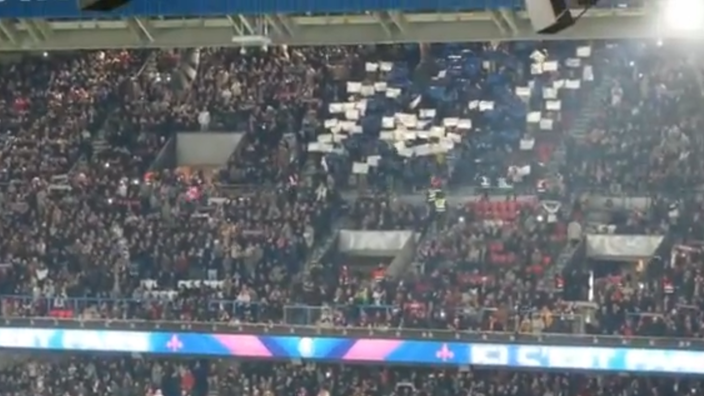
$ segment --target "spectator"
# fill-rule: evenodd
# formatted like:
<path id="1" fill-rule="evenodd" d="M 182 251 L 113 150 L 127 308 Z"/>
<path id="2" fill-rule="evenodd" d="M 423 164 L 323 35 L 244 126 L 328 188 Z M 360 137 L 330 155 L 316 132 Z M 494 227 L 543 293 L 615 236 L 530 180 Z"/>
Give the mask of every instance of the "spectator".
<path id="1" fill-rule="evenodd" d="M 6 233 L 15 236 L 0 249 L 7 273 L 3 281 L 3 294 L 44 296 L 52 301 L 75 297 L 94 299 L 79 312 L 100 315 L 165 315 L 161 318 L 186 319 L 206 318 L 200 307 L 188 305 L 177 313 L 131 303 L 97 303 L 105 298 L 128 298 L 180 289 L 187 301 L 207 302 L 207 297 L 244 302 L 286 297 L 274 285 L 285 283 L 297 272 L 315 235 L 324 233 L 334 209 L 334 193 L 323 186 L 288 185 L 279 197 L 269 192 L 264 195 L 232 200 L 220 197 L 209 174 L 178 169 L 147 174 L 147 170 L 173 129 L 192 127 L 190 98 L 201 97 L 203 103 L 211 103 L 206 94 L 222 88 L 208 74 L 194 86 L 191 97 L 184 97 L 167 86 L 173 53 L 153 52 L 139 58 L 127 52 L 117 53 L 90 53 L 86 62 L 73 64 L 60 58 L 47 60 L 47 79 L 53 71 L 66 78 L 83 73 L 81 66 L 91 70 L 83 81 L 87 86 L 72 86 L 88 95 L 85 105 L 66 117 L 91 113 L 94 96 L 101 94 L 106 145 L 96 152 L 89 150 L 69 156 L 44 156 L 59 164 L 41 174 L 33 171 L 22 174 L 32 183 L 24 183 L 13 174 L 4 202 L 12 221 L 4 224 Z M 289 54 L 275 51 L 269 55 L 235 56 L 223 51 L 206 52 L 204 58 L 207 69 L 224 65 L 228 73 L 241 73 L 231 81 L 260 72 L 259 65 L 275 74 L 276 62 Z M 253 122 L 259 111 L 251 106 L 215 100 L 210 108 L 213 129 L 236 127 L 238 114 L 244 127 Z M 282 96 L 279 90 L 294 89 L 294 85 L 273 85 L 260 92 L 240 86 L 256 102 L 260 96 Z M 41 117 L 42 107 L 38 105 L 25 112 L 24 98 L 19 98 L 19 112 L 29 118 Z M 197 290 L 189 286 L 191 279 L 219 280 L 229 276 L 232 282 L 211 283 Z M 109 72 L 123 73 L 141 67 L 145 72 L 130 80 L 110 77 Z M 304 52 L 292 53 L 291 67 L 307 70 Z M 294 90 L 275 100 L 298 106 L 292 99 L 313 98 L 308 94 L 296 95 Z M 54 78 L 57 100 L 62 100 L 64 83 Z M 27 307 L 27 312 L 47 313 L 51 307 Z M 84 158 L 67 174 L 81 153 Z M 294 70 L 281 68 L 281 77 Z M 94 121 L 96 129 L 103 125 L 102 119 Z M 70 138 L 88 140 L 80 133 Z M 23 157 L 5 156 L 15 162 Z M 62 68 L 74 67 L 72 74 Z M 277 116 L 286 114 L 277 108 Z M 70 120 L 59 125 L 72 125 Z"/>
<path id="2" fill-rule="evenodd" d="M 237 53 L 223 48 L 200 51 L 199 77 L 179 87 L 172 71 L 182 53 L 172 51 L 100 52 L 42 58 L 7 67 L 3 114 L 9 128 L 3 152 L 2 230 L 0 287 L 5 315 L 61 315 L 132 319 L 252 322 L 284 322 L 286 308 L 300 302 L 325 307 L 318 321 L 341 326 L 406 327 L 458 330 L 475 329 L 651 335 L 699 334 L 698 254 L 637 278 L 614 270 L 608 282 L 597 281 L 592 291 L 599 306 L 598 324 L 584 330 L 573 322 L 578 307 L 546 289 L 544 276 L 564 249 L 567 220 L 583 221 L 589 231 L 590 201 L 578 201 L 574 211 L 557 201 L 546 201 L 545 179 L 559 185 L 557 198 L 597 187 L 618 193 L 650 191 L 658 195 L 648 211 L 610 211 L 614 234 L 666 234 L 684 247 L 700 236 L 698 200 L 666 194 L 701 182 L 697 174 L 699 142 L 693 132 L 699 124 L 689 65 L 647 51 L 633 59 L 630 54 L 592 59 L 601 46 L 519 44 L 438 46 L 425 51 L 422 59 L 406 47 L 273 49 Z M 306 274 L 306 261 L 343 215 L 358 230 L 411 230 L 424 234 L 415 258 L 421 270 L 398 279 L 361 276 L 343 265 L 325 265 L 321 274 Z M 150 169 L 161 148 L 177 130 L 199 130 L 206 124 L 208 131 L 245 131 L 244 149 L 233 154 L 226 168 L 213 174 L 201 169 Z M 451 189 L 469 184 L 487 187 L 487 198 L 447 210 L 441 222 L 428 215 L 427 208 L 406 203 L 399 193 L 425 189 L 431 179 Z M 554 148 L 584 102 L 599 84 L 609 84 L 608 109 L 589 124 L 591 130 L 568 144 L 568 157 L 560 179 L 548 163 Z M 488 197 L 497 186 L 506 191 L 537 190 L 540 196 L 530 200 Z M 377 194 L 344 201 L 343 190 L 354 185 Z M 263 184 L 264 188 L 224 191 L 225 184 Z"/>
<path id="3" fill-rule="evenodd" d="M 633 376 L 574 372 L 526 372 L 476 368 L 459 372 L 454 369 L 407 367 L 350 366 L 319 364 L 294 365 L 282 363 L 236 363 L 197 359 L 179 360 L 160 358 L 137 358 L 106 356 L 65 356 L 46 360 L 30 359 L 3 368 L 0 372 L 3 378 L 0 391 L 4 395 L 24 395 L 44 393 L 59 393 L 67 395 L 136 394 L 175 396 L 186 394 L 197 396 L 212 394 L 269 395 L 280 394 L 323 395 L 417 395 L 422 396 L 439 395 L 458 396 L 472 394 L 497 395 L 519 394 L 531 395 L 592 393 L 597 394 L 618 393 L 636 393 L 644 395 L 682 395 L 702 392 L 702 382 L 694 377 Z"/>
<path id="4" fill-rule="evenodd" d="M 425 220 L 425 208 L 420 208 L 400 202 L 397 198 L 382 196 L 360 197 L 354 205 L 350 216 L 355 223 L 353 228 L 363 230 L 372 230 L 421 229 Z"/>
<path id="5" fill-rule="evenodd" d="M 431 177 L 440 177 L 455 185 L 471 185 L 507 188 L 514 182 L 525 183 L 534 188 L 536 181 L 545 177 L 544 164 L 548 162 L 556 140 L 571 121 L 573 109 L 577 109 L 588 89 L 579 89 L 594 79 L 593 67 L 587 63 L 592 47 L 575 55 L 575 47 L 568 47 L 572 51 L 520 44 L 503 44 L 496 47 L 490 45 L 456 46 L 440 46 L 418 65 L 417 55 L 405 50 L 395 51 L 382 61 L 368 54 L 359 58 L 344 58 L 338 65 L 348 77 L 344 89 L 340 88 L 327 104 L 326 124 L 317 133 L 317 141 L 308 146 L 313 156 L 324 158 L 313 162 L 324 164 L 340 186 L 348 185 L 351 176 L 363 176 L 364 182 L 374 189 L 404 191 L 424 189 Z M 560 102 L 562 111 L 549 111 L 540 119 L 545 100 Z M 530 78 L 549 95 L 532 95 L 527 85 Z M 414 79 L 413 73 L 427 74 L 431 86 L 425 86 L 420 78 Z M 526 132 L 521 132 L 513 125 L 522 125 Z"/>
<path id="6" fill-rule="evenodd" d="M 699 103 L 701 94 L 694 71 L 672 47 L 656 47 L 641 51 L 640 56 L 632 55 L 633 51 L 624 51 L 627 55 L 617 58 L 612 66 L 613 80 L 610 91 L 603 100 L 604 112 L 592 121 L 590 130 L 571 142 L 566 170 L 566 179 L 573 189 L 588 187 L 619 194 L 648 192 L 653 193 L 680 191 L 701 184 L 698 168 L 702 143 L 696 131 L 701 125 L 701 118 L 694 103 Z"/>

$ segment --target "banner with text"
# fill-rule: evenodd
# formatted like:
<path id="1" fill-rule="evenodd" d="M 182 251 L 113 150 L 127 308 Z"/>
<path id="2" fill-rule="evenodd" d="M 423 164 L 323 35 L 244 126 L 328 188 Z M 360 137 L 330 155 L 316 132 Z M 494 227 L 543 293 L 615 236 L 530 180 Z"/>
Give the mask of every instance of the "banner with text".
<path id="1" fill-rule="evenodd" d="M 19 350 L 145 353 L 178 356 L 204 356 L 288 360 L 292 359 L 346 363 L 421 364 L 459 366 L 483 366 L 540 369 L 631 372 L 642 373 L 704 374 L 704 351 L 582 346 L 540 346 L 520 344 L 502 344 L 385 339 L 379 338 L 275 336 L 267 335 L 183 332 L 156 332 L 76 329 L 64 329 L 28 328 L 0 328 L 0 349 Z"/>

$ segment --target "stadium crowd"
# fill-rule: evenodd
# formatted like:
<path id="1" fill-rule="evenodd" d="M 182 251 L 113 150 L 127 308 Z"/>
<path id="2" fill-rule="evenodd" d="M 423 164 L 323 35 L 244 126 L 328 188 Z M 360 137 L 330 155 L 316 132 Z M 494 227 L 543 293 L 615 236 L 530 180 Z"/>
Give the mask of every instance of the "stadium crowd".
<path id="1" fill-rule="evenodd" d="M 279 168 L 267 160 L 259 164 L 264 136 L 276 134 L 274 147 L 285 132 L 276 129 L 282 125 L 297 126 L 296 115 L 307 113 L 297 106 L 315 106 L 313 94 L 300 93 L 287 75 L 295 73 L 309 74 L 306 51 L 292 51 L 289 63 L 277 50 L 244 57 L 219 50 L 204 54 L 207 70 L 226 70 L 232 77 L 205 73 L 187 96 L 170 86 L 173 53 L 87 52 L 77 59 L 60 55 L 28 60 L 24 63 L 8 67 L 7 77 L 16 79 L 17 90 L 7 85 L 6 99 L 12 120 L 4 141 L 5 179 L 3 186 L 3 234 L 9 236 L 2 242 L 2 294 L 42 297 L 136 298 L 145 293 L 154 298 L 171 295 L 154 292 L 173 289 L 193 278 L 214 281 L 230 277 L 235 284 L 232 293 L 217 292 L 222 300 L 274 298 L 283 291 L 275 289 L 296 274 L 315 233 L 323 234 L 334 209 L 333 194 L 324 186 L 280 186 L 264 194 L 230 199 L 216 191 L 212 175 L 178 169 L 148 172 L 150 166 L 163 144 L 175 131 L 194 127 L 192 115 L 197 114 L 195 103 L 206 104 L 213 113 L 213 129 L 242 128 L 253 136 L 245 150 L 236 166 L 257 171 Z M 261 68 L 278 73 L 280 80 L 269 79 L 271 86 L 237 86 L 245 100 L 223 101 L 221 95 L 238 82 Z M 90 138 L 101 135 L 108 145 L 95 151 Z M 110 305 L 109 309 L 130 311 L 133 307 Z M 22 165 L 46 162 L 40 170 Z M 54 124 L 64 127 L 60 135 L 50 127 Z M 214 102 L 201 100 L 209 94 Z M 44 145 L 35 135 L 47 139 Z M 272 114 L 285 119 L 269 119 Z M 172 318 L 187 318 L 181 314 Z"/>
<path id="2" fill-rule="evenodd" d="M 597 46 L 519 43 L 498 45 L 363 48 L 267 49 L 242 54 L 221 48 L 201 51 L 199 76 L 186 87 L 175 87 L 173 70 L 178 54 L 171 52 L 88 52 L 77 56 L 52 55 L 4 67 L 3 110 L 8 126 L 3 140 L 2 231 L 0 277 L 3 316 L 57 315 L 152 320 L 281 322 L 287 306 L 311 299 L 346 308 L 334 309 L 337 325 L 398 326 L 422 328 L 574 332 L 569 317 L 577 311 L 558 292 L 546 291 L 544 275 L 567 244 L 566 229 L 573 212 L 539 198 L 489 198 L 495 187 L 540 191 L 546 163 L 583 105 L 601 84 L 611 84 L 604 98 L 608 111 L 595 118 L 583 139 L 567 139 L 569 156 L 561 175 L 568 194 L 585 186 L 607 187 L 610 192 L 677 191 L 699 181 L 696 171 L 700 141 L 693 132 L 702 120 L 692 103 L 701 103 L 689 63 L 673 61 L 649 47 L 626 62 L 622 56 L 593 65 L 587 64 Z M 404 274 L 403 280 L 359 278 L 335 265 L 330 283 L 312 285 L 303 272 L 308 254 L 339 217 L 349 217 L 353 229 L 376 230 L 414 229 L 424 234 L 415 259 L 421 269 Z M 700 315 L 698 255 L 666 271 L 674 293 L 659 293 L 665 286 L 637 288 L 624 300 L 623 285 L 613 284 L 596 292 L 612 323 L 593 332 L 659 335 L 659 320 L 676 330 L 666 334 L 697 334 Z M 164 143 L 178 130 L 246 131 L 244 146 L 219 173 L 178 169 L 148 170 Z M 426 188 L 432 178 L 448 188 L 472 184 L 488 196 L 442 210 L 404 203 L 398 193 Z M 346 203 L 342 193 L 355 181 L 380 194 Z M 222 184 L 256 184 L 270 187 L 238 196 L 223 195 Z M 674 224 L 680 240 L 696 231 L 696 220 L 689 225 Z M 651 314 L 656 326 L 630 325 L 629 318 Z M 633 230 L 649 228 L 658 217 L 641 216 Z M 101 135 L 108 145 L 98 150 L 91 142 Z M 314 178 L 304 174 L 312 166 Z"/>
<path id="3" fill-rule="evenodd" d="M 402 202 L 397 198 L 385 196 L 363 196 L 355 200 L 351 209 L 350 216 L 354 222 L 351 228 L 359 230 L 390 230 L 421 229 L 425 221 L 427 221 L 428 212 L 425 207 Z"/>
<path id="4" fill-rule="evenodd" d="M 224 49 L 202 50 L 199 77 L 186 89 L 174 86 L 176 52 L 107 51 L 33 58 L 2 68 L 2 162 L 0 209 L 0 314 L 4 317 L 54 316 L 68 318 L 281 323 L 289 306 L 314 302 L 323 312 L 317 325 L 526 332 L 588 333 L 630 336 L 702 337 L 703 203 L 689 192 L 703 181 L 698 173 L 702 140 L 695 133 L 701 124 L 698 68 L 667 48 L 623 44 L 630 49 L 593 70 L 586 89 L 559 90 L 563 110 L 549 112 L 549 121 L 526 126 L 524 135 L 517 123 L 544 102 L 538 95 L 521 98 L 530 75 L 541 87 L 585 73 L 582 66 L 535 73 L 535 44 L 439 47 L 421 50 L 400 47 L 362 48 L 269 49 L 242 54 Z M 695 396 L 704 390 L 697 378 L 502 371 L 474 368 L 460 372 L 449 369 L 244 362 L 91 355 L 25 355 L 17 352 L 0 358 L 0 395 L 164 395 L 425 395 L 432 396 L 599 395 Z M 669 234 L 673 248 L 626 271 L 624 264 L 590 282 L 586 258 L 573 269 L 579 300 L 592 300 L 596 313 L 585 327 L 584 314 L 565 292 L 573 278 L 555 279 L 556 287 L 546 289 L 544 277 L 569 242 L 568 223 L 588 220 L 589 198 L 572 196 L 593 188 L 622 196 L 635 192 L 653 199 L 649 210 L 622 210 L 614 234 Z M 410 269 L 398 279 L 357 272 L 343 264 L 328 263 L 325 278 L 307 278 L 304 268 L 307 257 L 341 217 L 352 230 L 416 230 L 423 234 Z M 451 204 L 444 194 L 420 206 L 404 202 L 401 192 L 425 189 L 434 177 L 448 188 L 467 185 L 537 189 L 550 155 L 591 93 L 589 86 L 604 83 L 609 84 L 602 111 L 596 113 L 585 134 L 567 140 L 567 161 L 560 173 L 566 192 L 558 201 L 510 195 L 497 199 L 488 188 L 478 198 Z M 245 145 L 219 173 L 166 169 L 149 172 L 153 159 L 176 130 L 246 131 Z M 553 44 L 541 55 L 573 66 L 575 45 Z M 219 187 L 228 184 L 266 184 L 269 189 L 228 196 Z M 380 194 L 349 200 L 343 190 L 357 182 Z M 414 136 L 384 145 L 383 139 L 401 125 Z M 340 113 L 335 103 L 364 103 Z M 102 135 L 108 146 L 100 148 L 91 143 Z M 312 163 L 314 178 L 303 174 Z M 433 136 L 441 125 L 447 135 Z"/>
<path id="5" fill-rule="evenodd" d="M 517 184 L 534 191 L 535 182 L 544 176 L 546 163 L 583 102 L 595 78 L 589 47 L 564 46 L 528 43 L 507 44 L 445 45 L 428 47 L 417 54 L 415 49 L 400 48 L 376 61 L 374 56 L 356 58 L 357 64 L 337 66 L 348 71 L 345 79 L 337 86 L 322 116 L 326 117 L 323 127 L 308 135 L 318 140 L 309 147 L 309 154 L 342 186 L 347 186 L 352 176 L 364 176 L 367 187 L 375 190 L 401 192 L 424 190 L 430 178 L 438 177 L 455 186 L 468 185 L 502 187 Z M 546 100 L 550 103 L 545 112 Z"/>
<path id="6" fill-rule="evenodd" d="M 508 330 L 537 331 L 532 324 L 534 317 L 544 317 L 544 325 L 555 332 L 559 321 L 552 320 L 571 309 L 558 296 L 546 292 L 542 285 L 543 274 L 566 243 L 566 226 L 559 207 L 555 207 L 549 218 L 540 214 L 546 210 L 536 199 L 518 200 L 514 197 L 498 201 L 482 200 L 470 202 L 441 214 L 448 218 L 425 239 L 418 252 L 425 273 L 432 282 L 429 287 L 443 292 L 435 294 L 437 307 L 446 307 L 452 302 L 465 311 L 467 307 L 492 314 L 491 319 L 503 316 L 502 323 L 491 322 Z M 511 319 L 512 325 L 507 327 L 507 319 Z M 568 333 L 573 329 L 562 329 Z"/>
<path id="7" fill-rule="evenodd" d="M 702 126 L 702 118 L 697 109 L 701 100 L 700 72 L 691 59 L 682 55 L 675 46 L 664 46 L 660 43 L 640 43 L 630 45 L 626 50 L 631 56 L 617 59 L 609 92 L 604 98 L 598 112 L 589 124 L 588 130 L 578 138 L 569 140 L 569 160 L 565 168 L 565 180 L 576 189 L 592 188 L 617 194 L 661 194 L 665 192 L 677 192 L 699 187 L 703 180 L 698 171 L 701 159 L 700 151 L 704 145 L 696 131 Z"/>
<path id="8" fill-rule="evenodd" d="M 621 265 L 596 284 L 595 295 L 600 307 L 601 319 L 598 326 L 590 330 L 602 334 L 612 334 L 700 338 L 701 334 L 701 261 L 699 241 L 703 240 L 699 220 L 702 212 L 700 192 L 699 153 L 704 147 L 696 131 L 703 120 L 697 109 L 702 102 L 701 72 L 692 58 L 678 54 L 676 49 L 658 42 L 630 46 L 631 58 L 623 59 L 602 105 L 602 110 L 592 121 L 586 134 L 569 142 L 565 179 L 572 189 L 599 191 L 614 195 L 647 197 L 650 201 L 649 210 L 615 211 L 613 232 L 623 234 L 667 234 L 673 247 L 663 254 L 641 262 L 634 266 Z"/>
<path id="9" fill-rule="evenodd" d="M 242 363 L 202 359 L 192 360 L 77 355 L 70 357 L 45 355 L 43 359 L 31 358 L 0 368 L 0 395 L 29 395 L 60 394 L 69 396 L 126 395 L 201 396 L 234 394 L 250 396 L 285 395 L 313 396 L 318 395 L 363 396 L 450 396 L 485 395 L 489 396 L 528 395 L 556 395 L 613 394 L 659 396 L 696 395 L 703 391 L 702 382 L 694 377 L 677 377 L 606 375 L 572 372 L 513 372 L 475 368 L 462 372 L 452 369 L 329 365 L 308 363 L 297 365 L 282 363 Z"/>

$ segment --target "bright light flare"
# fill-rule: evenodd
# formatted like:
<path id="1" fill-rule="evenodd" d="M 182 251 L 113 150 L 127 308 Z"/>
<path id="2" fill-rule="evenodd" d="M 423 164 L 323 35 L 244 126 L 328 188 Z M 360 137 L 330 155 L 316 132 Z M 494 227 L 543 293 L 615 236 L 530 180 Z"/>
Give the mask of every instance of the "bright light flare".
<path id="1" fill-rule="evenodd" d="M 704 22 L 704 2 L 701 0 L 669 0 L 665 5 L 665 22 L 669 29 L 681 31 L 693 31 L 701 29 Z"/>

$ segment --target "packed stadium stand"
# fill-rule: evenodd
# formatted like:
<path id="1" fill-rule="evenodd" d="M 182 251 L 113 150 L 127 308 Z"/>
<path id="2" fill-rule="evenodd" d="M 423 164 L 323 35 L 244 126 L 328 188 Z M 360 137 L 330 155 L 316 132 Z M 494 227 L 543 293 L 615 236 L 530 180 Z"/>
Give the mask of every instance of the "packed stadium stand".
<path id="1" fill-rule="evenodd" d="M 260 50 L 246 54 L 225 50 L 201 51 L 202 76 L 183 89 L 171 71 L 176 55 L 171 52 L 90 52 L 83 63 L 95 74 L 96 64 L 122 76 L 85 80 L 84 94 L 93 88 L 101 94 L 97 107 L 64 114 L 60 124 L 70 126 L 86 112 L 92 117 L 90 124 L 77 125 L 70 138 L 81 145 L 57 153 L 69 155 L 51 160 L 63 166 L 8 179 L 10 219 L 4 255 L 6 309 L 53 312 L 53 306 L 70 297 L 75 313 L 105 315 L 113 311 L 191 320 L 224 309 L 247 313 L 246 320 L 260 320 L 241 304 L 258 306 L 298 303 L 297 289 L 305 289 L 305 263 L 317 240 L 350 217 L 352 229 L 393 229 L 427 233 L 428 209 L 389 196 L 365 205 L 365 197 L 348 204 L 337 195 L 347 186 L 335 171 L 338 159 L 358 150 L 345 144 L 384 146 L 396 162 L 399 150 L 424 163 L 444 163 L 453 156 L 463 157 L 458 146 L 491 148 L 536 154 L 542 162 L 548 149 L 533 136 L 539 128 L 551 135 L 563 123 L 561 109 L 581 96 L 581 80 L 592 81 L 594 72 L 589 70 L 585 79 L 575 78 L 592 66 L 583 64 L 591 55 L 591 47 L 570 45 L 546 48 L 531 43 L 514 46 L 438 46 L 421 59 L 417 48 L 391 47 L 377 51 L 339 52 L 337 48 Z M 165 165 L 158 158 L 175 154 L 166 152 L 177 131 L 188 130 L 241 130 L 243 137 L 221 168 Z M 27 74 L 21 85 L 52 84 L 61 99 L 62 80 L 83 72 L 66 70 L 66 59 L 52 56 L 29 61 L 47 69 L 52 81 L 35 81 L 37 73 Z M 271 189 L 231 195 L 234 169 L 268 173 L 252 176 L 274 182 Z M 357 151 L 366 161 L 357 163 L 354 182 L 365 192 L 367 182 L 374 182 L 373 170 L 387 159 L 374 151 Z M 510 201 L 483 209 L 480 201 L 476 212 L 490 220 L 520 222 Z M 43 152 L 15 150 L 13 143 L 25 133 L 41 133 L 43 126 L 36 122 L 8 137 L 9 158 L 44 158 Z M 492 163 L 492 169 L 510 169 L 517 181 L 526 169 L 545 167 L 525 155 L 511 156 L 525 162 Z M 15 93 L 15 112 L 28 119 L 40 118 L 46 107 Z M 534 130 L 515 134 L 498 144 L 476 141 L 492 136 L 492 129 L 522 127 Z M 281 79 L 247 88 L 259 69 L 276 70 Z M 445 171 L 428 173 L 417 179 L 417 187 L 427 187 L 429 178 L 439 178 L 442 185 L 454 185 Z M 168 309 L 136 309 L 143 304 L 185 307 L 186 312 L 172 312 Z M 296 171 L 305 158 L 317 169 L 312 175 Z M 422 75 L 419 65 L 434 63 L 435 75 Z M 554 110 L 542 113 L 534 111 L 546 100 Z M 466 92 L 447 91 L 461 86 L 458 81 L 475 87 Z M 180 296 L 192 303 L 182 304 L 160 298 Z M 393 302 L 394 281 L 389 281 L 388 302 Z M 364 283 L 359 290 L 371 293 L 374 288 Z M 32 296 L 37 301 L 25 305 L 23 296 Z M 462 167 L 473 161 L 465 159 L 454 163 Z M 146 296 L 157 301 L 134 303 Z M 317 116 L 332 117 L 316 125 Z M 508 188 L 507 180 L 500 178 L 501 188 Z M 503 125 L 504 115 L 510 115 L 510 124 Z M 397 181 L 388 175 L 375 180 Z M 221 303 L 195 304 L 210 299 Z M 467 103 L 461 114 L 457 103 Z M 109 81 L 115 85 L 89 85 Z M 474 128 L 483 133 L 467 133 Z"/>
<path id="2" fill-rule="evenodd" d="M 152 318 L 189 319 L 283 320 L 284 306 L 296 304 L 306 292 L 306 262 L 326 233 L 339 245 L 336 230 L 407 230 L 417 233 L 416 265 L 400 291 L 421 293 L 396 300 L 398 281 L 389 277 L 381 286 L 369 282 L 370 274 L 343 264 L 319 263 L 314 267 L 328 266 L 329 295 L 363 296 L 392 312 L 394 305 L 434 307 L 439 318 L 454 317 L 461 322 L 474 311 L 451 306 L 481 306 L 483 311 L 511 307 L 513 330 L 524 315 L 565 306 L 559 297 L 545 290 L 546 276 L 557 273 L 555 262 L 565 246 L 569 206 L 542 196 L 470 199 L 444 213 L 441 219 L 430 216 L 433 209 L 395 196 L 411 180 L 386 171 L 385 163 L 410 171 L 416 190 L 427 188 L 431 177 L 452 195 L 453 187 L 472 186 L 489 194 L 527 191 L 564 196 L 572 177 L 551 174 L 551 152 L 557 150 L 582 104 L 608 100 L 601 85 L 621 74 L 601 78 L 600 72 L 624 73 L 620 58 L 594 66 L 589 63 L 593 51 L 609 51 L 582 43 L 556 44 L 521 43 L 496 45 L 438 45 L 421 54 L 417 47 L 387 47 L 376 51 L 333 48 L 255 51 L 245 55 L 226 49 L 202 51 L 202 75 L 184 92 L 171 72 L 176 55 L 168 51 L 133 53 L 87 52 L 86 67 L 102 64 L 132 78 L 104 78 L 116 86 L 101 86 L 102 100 L 91 124 L 75 131 L 83 151 L 61 160 L 63 167 L 32 176 L 29 184 L 14 176 L 9 182 L 12 240 L 6 240 L 4 290 L 7 310 L 35 313 L 67 312 L 104 316 L 115 312 Z M 242 141 L 220 169 L 170 168 L 156 161 L 178 130 L 244 130 Z M 274 182 L 270 190 L 234 197 L 227 187 L 251 177 Z M 45 108 L 24 104 L 22 96 L 13 98 L 17 112 L 29 120 Z M 381 194 L 344 201 L 339 194 L 352 181 L 361 193 L 377 191 Z M 63 75 L 64 58 L 35 58 L 34 63 Z M 248 88 L 259 70 L 276 70 L 277 78 Z M 457 295 L 464 281 L 476 286 L 478 295 Z M 444 284 L 446 295 L 426 291 Z M 246 179 L 232 179 L 238 168 Z M 316 168 L 308 175 L 303 162 Z M 516 282 L 520 285 L 509 289 L 500 286 Z M 431 295 L 435 305 L 421 301 Z M 431 172 L 416 171 L 414 163 Z M 341 296 L 335 304 L 349 305 Z M 614 85 L 611 97 L 622 88 Z"/>
<path id="3" fill-rule="evenodd" d="M 439 177 L 451 184 L 503 187 L 517 183 L 535 185 L 535 181 L 551 173 L 548 165 L 553 151 L 573 119 L 595 79 L 594 64 L 586 63 L 592 52 L 591 46 L 525 43 L 507 44 L 445 45 L 431 48 L 421 56 L 409 50 L 393 53 L 403 61 L 388 60 L 359 62 L 336 88 L 327 109 L 326 119 L 309 151 L 340 185 L 346 185 L 352 177 L 366 169 L 364 184 L 376 190 L 413 191 L 424 190 L 430 177 Z"/>
<path id="4" fill-rule="evenodd" d="M 443 363 L 456 358 L 446 343 L 466 337 L 475 340 L 558 340 L 559 344 L 695 345 L 702 332 L 702 202 L 698 195 L 702 91 L 700 67 L 678 49 L 654 43 L 520 42 L 458 45 L 288 48 L 199 50 L 200 71 L 191 82 L 174 71 L 183 54 L 175 51 L 102 51 L 29 57 L 16 64 L 2 65 L 2 176 L 0 264 L 0 346 L 5 328 L 40 325 L 121 329 L 164 325 L 168 331 L 207 328 L 241 332 L 248 328 L 283 335 L 308 334 L 295 346 L 302 357 L 314 355 L 310 334 L 404 337 L 443 341 L 442 348 L 429 354 Z M 47 353 L 44 359 L 18 352 L 0 360 L 1 395 L 226 395 L 585 395 L 611 393 L 642 395 L 697 395 L 702 383 L 691 378 L 628 377 L 571 372 L 502 371 L 463 365 L 459 368 L 349 366 L 296 360 L 282 363 L 146 356 L 137 351 L 129 356 Z M 174 333 L 167 346 L 174 354 L 191 341 Z M 272 355 L 291 353 L 286 347 L 265 343 Z"/>
<path id="5" fill-rule="evenodd" d="M 671 56 L 676 49 L 659 46 L 655 43 L 647 43 L 648 48 L 628 49 L 632 56 L 614 59 L 612 82 L 609 93 L 603 97 L 601 106 L 584 131 L 580 131 L 570 143 L 568 152 L 569 164 L 566 168 L 565 179 L 577 189 L 594 188 L 617 194 L 633 192 L 651 194 L 663 191 L 679 191 L 697 186 L 702 183 L 696 172 L 699 158 L 700 138 L 695 132 L 701 126 L 701 118 L 697 114 L 701 93 L 699 72 L 691 65 L 692 60 L 682 56 Z"/>
<path id="6" fill-rule="evenodd" d="M 62 361 L 51 362 L 34 360 L 2 368 L 4 394 L 37 394 L 50 393 L 95 395 L 108 393 L 121 395 L 160 394 L 167 396 L 187 394 L 197 396 L 224 394 L 259 395 L 299 394 L 304 395 L 334 394 L 344 396 L 360 394 L 369 395 L 458 395 L 485 394 L 489 395 L 520 394 L 532 395 L 557 394 L 597 394 L 611 392 L 633 392 L 644 395 L 681 395 L 701 393 L 701 382 L 692 378 L 677 379 L 607 376 L 601 377 L 575 373 L 520 373 L 489 370 L 474 370 L 467 372 L 421 368 L 400 368 L 392 370 L 383 367 L 367 366 L 357 367 L 311 364 L 298 366 L 287 364 L 238 363 L 230 364 L 216 361 L 196 360 L 177 361 L 156 358 L 138 359 L 123 357 L 97 358 L 80 356 Z"/>
<path id="7" fill-rule="evenodd" d="M 23 361 L 3 367 L 0 372 L 4 380 L 2 386 L 3 394 L 32 394 L 59 393 L 69 395 L 96 395 L 103 394 L 176 396 L 186 394 L 196 396 L 231 394 L 250 395 L 385 395 L 454 396 L 479 394 L 490 395 L 508 395 L 517 394 L 534 395 L 557 394 L 570 395 L 620 393 L 652 396 L 659 395 L 690 395 L 702 392 L 702 382 L 695 378 L 626 377 L 617 375 L 597 375 L 574 372 L 552 373 L 515 372 L 480 369 L 461 371 L 450 369 L 415 368 L 368 366 L 345 366 L 322 364 L 295 365 L 283 363 L 235 363 L 202 359 L 184 360 L 173 360 L 162 358 L 98 357 L 78 356 L 55 361 L 39 360 Z"/>

